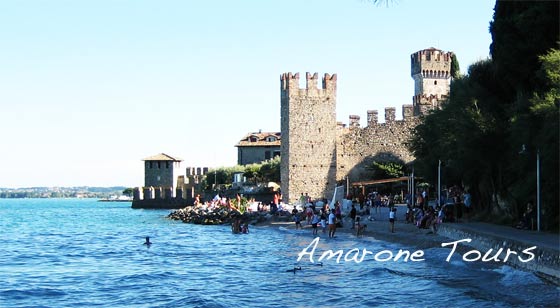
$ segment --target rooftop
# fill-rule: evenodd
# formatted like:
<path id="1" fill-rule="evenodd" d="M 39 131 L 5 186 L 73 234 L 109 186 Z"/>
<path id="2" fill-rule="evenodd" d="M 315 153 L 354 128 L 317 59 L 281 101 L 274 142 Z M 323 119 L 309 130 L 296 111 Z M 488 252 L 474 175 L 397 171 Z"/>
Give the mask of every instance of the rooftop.
<path id="1" fill-rule="evenodd" d="M 169 155 L 164 153 L 159 153 L 161 154 L 153 155 L 142 160 L 145 161 L 173 161 L 178 162 L 183 161 L 181 158 L 175 157 Z"/>
<path id="2" fill-rule="evenodd" d="M 250 133 L 244 136 L 236 145 L 236 147 L 261 146 L 281 146 L 281 132 L 256 132 Z"/>

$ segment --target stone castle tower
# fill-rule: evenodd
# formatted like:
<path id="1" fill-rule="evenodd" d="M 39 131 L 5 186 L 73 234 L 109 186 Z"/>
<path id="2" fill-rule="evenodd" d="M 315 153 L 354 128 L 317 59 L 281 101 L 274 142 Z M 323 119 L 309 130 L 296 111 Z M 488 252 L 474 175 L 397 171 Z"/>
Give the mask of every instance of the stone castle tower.
<path id="1" fill-rule="evenodd" d="M 446 101 L 450 90 L 451 76 L 451 66 L 453 53 L 439 50 L 432 47 L 431 48 L 419 51 L 411 55 L 411 75 L 414 80 L 415 89 L 413 99 L 414 111 L 414 115 L 424 115 L 433 109 L 439 108 L 442 102 Z"/>
<path id="2" fill-rule="evenodd" d="M 281 133 L 282 137 L 281 150 L 281 177 L 283 200 L 287 202 L 295 202 L 302 193 L 307 193 L 314 198 L 322 197 L 326 193 L 332 193 L 336 179 L 336 87 L 337 75 L 325 74 L 322 80 L 322 88 L 318 88 L 318 74 L 306 73 L 306 88 L 300 89 L 299 85 L 299 74 L 285 73 L 281 75 Z"/>
<path id="3" fill-rule="evenodd" d="M 407 163 L 415 159 L 407 148 L 414 128 L 429 111 L 439 107 L 447 100 L 450 89 L 452 52 L 446 52 L 433 48 L 429 48 L 411 54 L 411 75 L 414 80 L 415 88 L 412 104 L 402 105 L 402 120 L 395 120 L 396 108 L 392 107 L 385 108 L 385 123 L 378 123 L 378 110 L 367 110 L 367 126 L 360 128 L 360 115 L 349 115 L 349 126 L 336 122 L 336 75 L 325 74 L 322 80 L 322 88 L 318 88 L 318 74 L 306 74 L 306 88 L 299 89 L 299 74 L 285 73 L 281 75 L 281 188 L 284 202 L 292 203 L 298 200 L 301 193 L 308 193 L 313 198 L 331 198 L 337 182 L 365 180 L 372 175 L 369 167 L 375 161 L 400 161 Z"/>
<path id="4" fill-rule="evenodd" d="M 177 179 L 180 172 L 180 164 L 183 160 L 163 153 L 158 154 L 144 159 L 145 171 L 145 187 L 168 187 L 175 190 L 177 186 Z"/>

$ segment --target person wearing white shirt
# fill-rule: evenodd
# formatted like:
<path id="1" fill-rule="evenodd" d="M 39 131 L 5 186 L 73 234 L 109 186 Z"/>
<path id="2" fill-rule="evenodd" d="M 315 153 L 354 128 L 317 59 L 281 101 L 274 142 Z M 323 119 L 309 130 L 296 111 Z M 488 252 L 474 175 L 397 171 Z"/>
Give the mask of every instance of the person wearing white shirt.
<path id="1" fill-rule="evenodd" d="M 335 234 L 336 230 L 336 216 L 334 212 L 334 211 L 331 210 L 329 216 L 328 215 L 329 231 L 329 238 L 333 238 Z"/>

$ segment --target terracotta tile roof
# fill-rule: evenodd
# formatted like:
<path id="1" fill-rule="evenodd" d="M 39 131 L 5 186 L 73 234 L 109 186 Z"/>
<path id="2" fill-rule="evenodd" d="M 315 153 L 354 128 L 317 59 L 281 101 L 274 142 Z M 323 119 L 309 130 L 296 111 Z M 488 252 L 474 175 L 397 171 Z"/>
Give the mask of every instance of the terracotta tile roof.
<path id="1" fill-rule="evenodd" d="M 173 157 L 164 153 L 159 153 L 161 154 L 153 155 L 142 160 L 145 161 L 176 161 L 178 162 L 183 161 L 182 159 L 177 157 Z"/>
<path id="2" fill-rule="evenodd" d="M 281 146 L 281 132 L 253 132 L 255 133 L 250 133 L 244 136 L 235 146 L 237 147 L 266 146 Z M 275 141 L 266 141 L 272 139 Z"/>

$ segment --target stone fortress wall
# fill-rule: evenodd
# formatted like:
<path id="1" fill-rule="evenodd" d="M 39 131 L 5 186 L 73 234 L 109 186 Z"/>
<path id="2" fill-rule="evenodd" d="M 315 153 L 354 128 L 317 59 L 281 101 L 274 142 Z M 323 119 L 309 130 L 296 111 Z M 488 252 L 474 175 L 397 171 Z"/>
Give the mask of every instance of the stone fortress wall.
<path id="1" fill-rule="evenodd" d="M 430 48 L 411 54 L 411 73 L 415 86 L 412 104 L 402 105 L 402 120 L 395 120 L 396 108 L 392 107 L 385 108 L 385 123 L 379 123 L 377 110 L 367 110 L 367 125 L 360 128 L 360 115 L 350 115 L 348 125 L 336 122 L 336 75 L 325 74 L 322 80 L 322 88 L 317 88 L 318 74 L 306 74 L 306 88 L 299 89 L 299 74 L 285 73 L 281 75 L 281 119 L 282 151 L 281 174 L 283 201 L 292 203 L 297 201 L 301 193 L 307 193 L 314 198 L 325 197 L 331 199 L 337 182 L 341 182 L 347 179 L 351 181 L 363 180 L 371 173 L 365 168 L 375 161 L 403 161 L 407 163 L 415 159 L 407 148 L 414 128 L 422 120 L 422 116 L 439 107 L 448 97 L 451 80 L 451 61 L 453 53 Z"/>
<path id="2" fill-rule="evenodd" d="M 282 137 L 281 148 L 281 188 L 284 201 L 296 201 L 302 193 L 306 192 L 313 196 L 322 196 L 325 192 L 333 188 L 336 181 L 336 86 L 337 76 L 325 74 L 322 80 L 322 88 L 318 87 L 318 74 L 306 73 L 306 88 L 299 89 L 299 74 L 286 73 L 281 75 L 281 133 Z"/>
<path id="3" fill-rule="evenodd" d="M 341 180 L 347 177 L 352 181 L 367 179 L 371 176 L 371 171 L 367 171 L 367 167 L 372 165 L 374 161 L 382 162 L 395 161 L 411 162 L 414 158 L 408 149 L 409 140 L 412 135 L 414 127 L 420 122 L 420 118 L 412 115 L 413 105 L 403 105 L 402 109 L 403 115 L 403 120 L 395 120 L 395 107 L 389 107 L 385 108 L 385 123 L 379 123 L 377 118 L 378 114 L 376 110 L 372 110 L 368 111 L 368 122 L 366 127 L 360 127 L 359 121 L 360 117 L 356 115 L 351 115 L 348 128 L 340 123 L 337 136 L 337 179 Z"/>
<path id="4" fill-rule="evenodd" d="M 180 175 L 175 177 L 176 181 L 176 185 L 153 186 L 135 187 L 133 193 L 133 199 L 132 208 L 158 208 L 165 209 L 182 208 L 193 203 L 195 195 L 195 191 L 200 191 L 201 180 L 209 171 L 209 167 L 187 167 L 185 175 Z"/>

